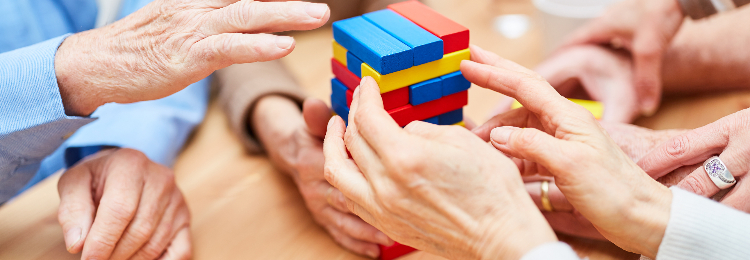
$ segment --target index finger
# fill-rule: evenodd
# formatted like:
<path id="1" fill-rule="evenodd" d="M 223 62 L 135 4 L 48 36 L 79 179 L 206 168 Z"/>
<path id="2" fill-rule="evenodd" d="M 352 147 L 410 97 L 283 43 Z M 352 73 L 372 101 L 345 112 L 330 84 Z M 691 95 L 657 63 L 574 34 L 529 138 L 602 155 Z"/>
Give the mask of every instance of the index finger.
<path id="1" fill-rule="evenodd" d="M 476 46 L 472 46 L 472 61 L 463 61 L 461 64 L 461 69 L 466 79 L 479 86 L 493 90 L 505 95 L 515 98 L 529 110 L 533 113 L 541 116 L 540 120 L 554 118 L 563 120 L 573 114 L 587 114 L 592 122 L 596 121 L 592 114 L 583 108 L 564 98 L 542 78 L 532 72 L 517 68 L 517 66 L 507 66 L 503 63 L 495 62 L 500 67 L 488 65 L 492 60 L 485 60 L 475 61 L 474 55 L 482 57 L 488 57 L 487 52 Z M 503 60 L 499 56 L 492 55 L 494 60 Z"/>
<path id="2" fill-rule="evenodd" d="M 406 133 L 384 109 L 379 87 L 375 81 L 370 77 L 365 77 L 362 81 L 359 87 L 359 94 L 354 97 L 357 106 L 356 111 L 352 111 L 353 113 L 352 118 L 357 127 L 357 130 L 377 154 L 381 155 L 393 149 L 397 149 L 401 143 L 402 135 Z"/>
<path id="3" fill-rule="evenodd" d="M 367 181 L 357 167 L 348 157 L 343 138 L 344 138 L 345 126 L 343 121 L 339 116 L 335 116 L 330 120 L 324 142 L 324 153 L 325 159 L 324 174 L 327 181 L 334 187 L 355 203 L 362 205 L 367 201 L 371 201 L 372 190 Z"/>
<path id="4" fill-rule="evenodd" d="M 725 131 L 715 131 L 711 129 L 712 125 L 708 125 L 680 135 L 673 138 L 665 143 L 658 146 L 636 163 L 653 178 L 657 179 L 680 167 L 694 164 L 701 163 L 712 155 L 719 154 L 727 145 L 729 141 Z"/>
<path id="5" fill-rule="evenodd" d="M 134 217 L 138 207 L 144 183 L 142 176 L 138 171 L 138 167 L 133 167 L 130 165 L 123 167 L 116 167 L 127 162 L 115 162 L 108 163 L 98 170 L 106 171 L 114 168 L 121 173 L 109 175 L 103 191 L 103 195 L 98 207 L 94 222 L 84 244 L 82 259 L 109 259 L 113 251 L 124 231 L 128 226 Z"/>

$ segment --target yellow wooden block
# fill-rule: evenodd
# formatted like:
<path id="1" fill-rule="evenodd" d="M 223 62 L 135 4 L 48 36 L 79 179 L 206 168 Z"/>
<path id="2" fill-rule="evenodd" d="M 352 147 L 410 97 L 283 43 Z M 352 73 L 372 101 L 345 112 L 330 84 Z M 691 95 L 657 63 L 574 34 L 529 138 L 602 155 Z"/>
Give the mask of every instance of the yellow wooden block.
<path id="1" fill-rule="evenodd" d="M 334 40 L 332 41 L 333 49 L 333 55 L 335 60 L 339 61 L 342 65 L 347 66 L 347 52 L 349 51 L 339 44 Z"/>
<path id="2" fill-rule="evenodd" d="M 444 55 L 443 59 L 427 63 L 407 69 L 384 75 L 382 75 L 365 63 L 362 64 L 362 77 L 371 76 L 379 85 L 382 93 L 384 93 L 431 79 L 451 73 L 459 70 L 461 61 L 470 59 L 470 53 L 469 48 Z"/>
<path id="3" fill-rule="evenodd" d="M 577 104 L 582 106 L 592 113 L 596 119 L 601 119 L 603 115 L 604 109 L 604 107 L 602 103 L 595 101 L 588 100 L 572 99 L 568 99 L 571 101 Z M 511 107 L 513 109 L 519 108 L 524 106 L 517 101 L 514 101 Z"/>
<path id="4" fill-rule="evenodd" d="M 453 125 L 463 126 L 461 127 L 466 127 L 466 125 L 464 121 L 462 121 L 460 122 Z"/>

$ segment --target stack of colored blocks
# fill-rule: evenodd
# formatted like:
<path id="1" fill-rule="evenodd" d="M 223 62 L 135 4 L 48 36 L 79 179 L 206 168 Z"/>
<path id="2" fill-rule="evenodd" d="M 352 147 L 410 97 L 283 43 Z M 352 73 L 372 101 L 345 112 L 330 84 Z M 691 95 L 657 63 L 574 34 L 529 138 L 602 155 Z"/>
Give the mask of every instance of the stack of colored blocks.
<path id="1" fill-rule="evenodd" d="M 331 103 L 335 112 L 347 121 L 354 90 L 358 87 L 361 78 L 371 76 L 380 86 L 384 107 L 395 121 L 401 126 L 418 120 L 440 125 L 463 124 L 463 107 L 468 104 L 468 93 L 471 83 L 465 79 L 459 70 L 461 61 L 470 59 L 469 42 L 469 30 L 445 17 L 417 1 L 409 1 L 391 5 L 386 9 L 333 23 L 333 41 L 334 57 L 332 61 L 332 70 L 335 76 L 331 82 L 332 88 Z"/>
<path id="2" fill-rule="evenodd" d="M 409 1 L 391 5 L 387 9 L 340 21 L 333 22 L 333 41 L 334 57 L 332 61 L 332 70 L 335 76 L 331 81 L 332 89 L 331 101 L 333 110 L 347 121 L 354 91 L 363 77 L 371 76 L 380 86 L 384 108 L 401 127 L 418 120 L 440 125 L 463 125 L 463 107 L 468 104 L 468 93 L 471 83 L 464 78 L 460 71 L 460 61 L 470 59 L 469 42 L 469 30 L 416 1 Z M 392 246 L 381 246 L 381 259 L 389 260 L 414 251 L 414 249 L 397 243 Z"/>

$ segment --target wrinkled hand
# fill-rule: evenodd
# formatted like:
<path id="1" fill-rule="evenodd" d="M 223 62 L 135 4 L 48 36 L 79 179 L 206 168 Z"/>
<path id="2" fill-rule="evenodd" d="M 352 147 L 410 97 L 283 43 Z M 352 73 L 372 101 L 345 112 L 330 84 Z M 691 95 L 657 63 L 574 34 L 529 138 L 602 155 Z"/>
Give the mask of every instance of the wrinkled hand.
<path id="1" fill-rule="evenodd" d="M 554 178 L 539 176 L 524 177 L 527 190 L 539 208 L 543 209 L 541 202 L 541 180 L 550 181 L 548 195 L 554 211 L 542 213 L 555 231 L 575 236 L 601 240 L 605 239 L 588 220 L 584 217 L 570 204 L 554 182 Z M 603 127 L 619 147 L 634 161 L 638 161 L 655 147 L 671 138 L 687 131 L 688 130 L 652 130 L 628 124 L 601 122 Z M 684 178 L 698 166 L 684 166 L 656 180 L 668 187 L 675 185 Z"/>
<path id="2" fill-rule="evenodd" d="M 342 119 L 336 115 L 329 123 L 324 146 L 326 179 L 347 197 L 347 205 L 350 210 L 398 242 L 452 259 L 518 259 L 536 246 L 557 240 L 524 189 L 518 169 L 511 161 L 464 128 L 457 126 L 439 126 L 421 122 L 414 122 L 401 129 L 384 109 L 377 84 L 369 77 L 365 77 L 354 95 L 347 128 Z M 351 152 L 353 159 L 348 157 L 347 150 Z"/>
<path id="3" fill-rule="evenodd" d="M 542 78 L 534 72 L 472 45 L 472 61 L 464 61 L 460 69 L 468 80 L 478 85 L 517 99 L 524 107 L 499 115 L 499 121 L 492 122 L 496 127 L 490 134 L 491 144 L 504 153 L 513 157 L 523 172 L 548 174 L 554 176 L 557 186 L 571 204 L 599 230 L 604 237 L 627 250 L 654 257 L 663 237 L 669 217 L 669 209 L 671 201 L 671 192 L 664 186 L 655 181 L 636 165 L 617 145 L 587 110 L 562 97 Z M 475 132 L 487 131 L 485 127 L 479 127 Z"/>
<path id="4" fill-rule="evenodd" d="M 64 173 L 58 184 L 60 199 L 58 218 L 63 229 L 66 246 L 70 253 L 83 252 L 81 259 L 189 259 L 191 255 L 191 240 L 189 227 L 190 213 L 181 193 L 175 183 L 172 170 L 149 160 L 145 155 L 138 151 L 127 149 L 108 149 L 100 152 L 85 159 Z"/>
<path id="5" fill-rule="evenodd" d="M 630 59 L 626 54 L 595 45 L 581 45 L 564 49 L 541 63 L 535 70 L 553 86 L 563 97 L 594 100 L 602 102 L 605 108 L 602 118 L 605 121 L 628 123 L 641 114 L 638 102 L 640 99 L 633 83 L 632 66 Z"/>
<path id="6" fill-rule="evenodd" d="M 249 0 L 212 0 L 198 1 L 176 0 L 157 0 L 125 18 L 108 26 L 72 35 L 63 42 L 55 56 L 55 70 L 66 110 L 72 115 L 88 115 L 101 105 L 108 102 L 129 103 L 166 97 L 206 77 L 215 71 L 233 64 L 274 60 L 289 54 L 296 46 L 292 37 L 263 34 L 290 30 L 310 30 L 325 24 L 330 14 L 327 5 L 302 2 L 265 2 Z"/>
<path id="7" fill-rule="evenodd" d="M 563 48 L 577 45 L 594 44 L 609 44 L 616 48 L 623 47 L 631 52 L 634 63 L 633 70 L 636 94 L 639 99 L 639 111 L 649 115 L 656 110 L 659 104 L 661 96 L 661 83 L 662 61 L 663 55 L 683 22 L 684 15 L 677 0 L 627 0 L 615 4 L 607 10 L 604 14 L 585 25 L 572 34 L 568 40 L 563 44 Z"/>
<path id="8" fill-rule="evenodd" d="M 326 181 L 324 174 L 323 140 L 326 130 L 326 125 L 331 116 L 331 111 L 322 101 L 314 99 L 306 100 L 302 114 L 296 104 L 283 97 L 269 96 L 260 101 L 254 111 L 254 128 L 263 142 L 266 149 L 274 165 L 290 175 L 294 179 L 307 206 L 316 222 L 324 228 L 333 237 L 336 242 L 347 249 L 359 254 L 375 258 L 380 255 L 380 250 L 377 244 L 391 245 L 393 242 L 383 233 L 351 213 L 348 209 L 343 195 Z"/>
<path id="9" fill-rule="evenodd" d="M 750 169 L 747 163 L 750 159 L 750 149 L 747 144 L 750 140 L 749 125 L 750 110 L 746 109 L 723 118 L 713 123 L 677 136 L 661 145 L 637 162 L 646 172 L 657 178 L 665 175 L 674 169 L 688 165 L 697 165 L 701 167 L 692 167 L 693 171 L 678 183 L 679 187 L 705 197 L 712 197 L 721 190 L 713 183 L 702 166 L 703 162 L 717 154 L 738 182 L 720 201 L 726 205 L 750 213 L 750 184 L 743 178 Z"/>

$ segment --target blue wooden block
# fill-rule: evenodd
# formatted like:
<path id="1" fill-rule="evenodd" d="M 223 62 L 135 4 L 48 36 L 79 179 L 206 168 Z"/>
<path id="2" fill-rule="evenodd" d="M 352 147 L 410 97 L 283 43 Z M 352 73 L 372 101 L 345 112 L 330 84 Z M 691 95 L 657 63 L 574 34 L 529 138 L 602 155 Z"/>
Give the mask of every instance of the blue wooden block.
<path id="1" fill-rule="evenodd" d="M 347 94 L 346 94 L 348 89 L 342 82 L 335 78 L 334 77 L 331 81 L 332 92 L 331 97 L 331 103 L 336 102 L 341 104 L 346 105 L 348 104 L 347 99 Z"/>
<path id="2" fill-rule="evenodd" d="M 435 116 L 437 117 L 434 117 L 423 120 L 422 121 L 433 124 L 438 125 L 439 123 L 439 116 Z"/>
<path id="3" fill-rule="evenodd" d="M 463 121 L 463 108 L 455 110 L 439 115 L 439 125 L 452 125 L 460 122 Z"/>
<path id="4" fill-rule="evenodd" d="M 356 77 L 362 78 L 362 72 L 361 74 L 362 69 L 362 65 L 363 61 L 350 52 L 347 52 L 347 66 L 348 70 L 358 76 Z"/>
<path id="5" fill-rule="evenodd" d="M 366 20 L 360 16 L 338 21 L 333 23 L 333 34 L 335 41 L 366 63 L 381 74 L 388 74 L 412 67 L 414 63 L 414 59 L 413 52 L 411 48 L 392 36 Z"/>
<path id="6" fill-rule="evenodd" d="M 460 71 L 452 73 L 439 77 L 443 80 L 442 96 L 446 96 L 457 93 L 467 90 L 471 87 L 471 83 L 464 77 Z"/>
<path id="7" fill-rule="evenodd" d="M 412 22 L 404 17 L 389 9 L 372 12 L 361 16 L 413 49 L 414 61 L 414 66 L 442 59 L 444 54 L 443 43 L 441 39 Z"/>
<path id="8" fill-rule="evenodd" d="M 343 104 L 336 102 L 332 95 L 331 103 L 333 111 L 340 116 L 341 116 L 344 121 L 348 124 L 348 117 L 350 109 L 346 106 L 346 103 Z"/>
<path id="9" fill-rule="evenodd" d="M 409 86 L 409 94 L 410 104 L 414 106 L 431 101 L 439 99 L 442 97 L 442 80 L 439 78 L 429 80 L 425 81 Z"/>

